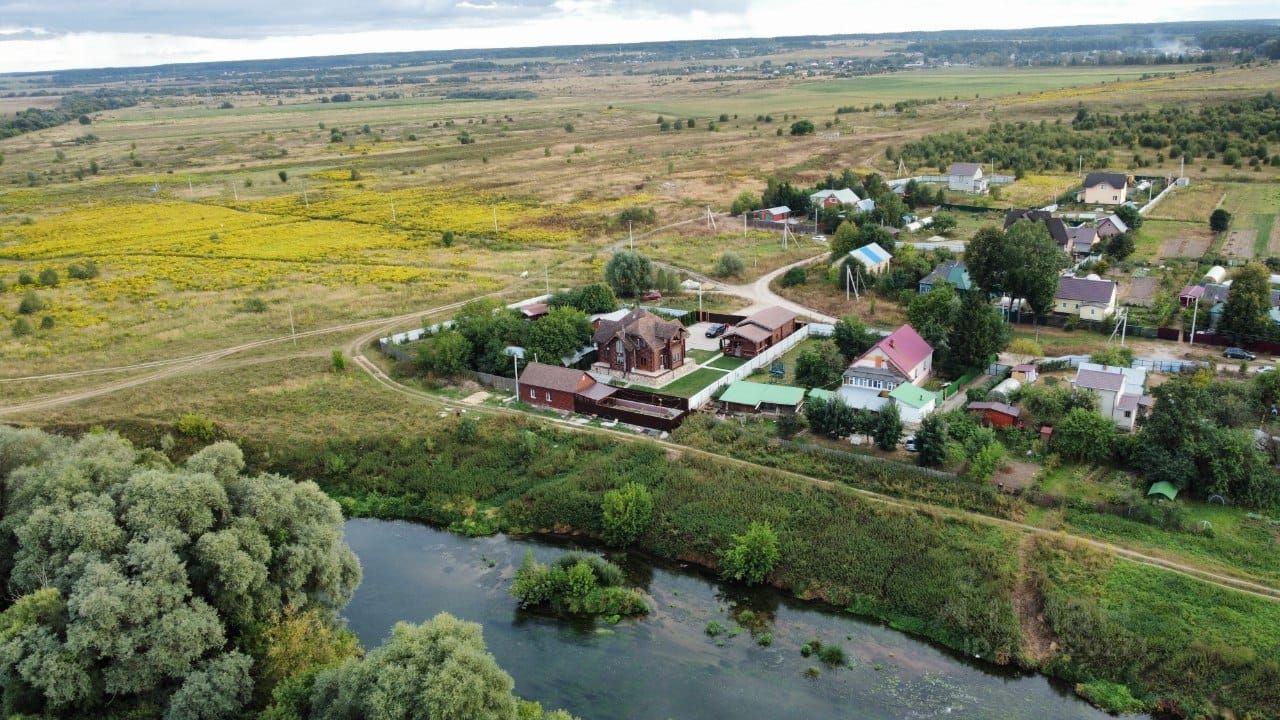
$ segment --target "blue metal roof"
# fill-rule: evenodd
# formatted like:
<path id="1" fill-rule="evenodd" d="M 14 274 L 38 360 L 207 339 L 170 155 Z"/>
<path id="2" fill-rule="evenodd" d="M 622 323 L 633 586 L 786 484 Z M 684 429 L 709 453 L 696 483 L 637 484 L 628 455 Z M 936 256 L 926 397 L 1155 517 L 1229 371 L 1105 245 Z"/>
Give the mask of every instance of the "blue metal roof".
<path id="1" fill-rule="evenodd" d="M 891 259 L 891 254 L 876 243 L 872 243 L 853 250 L 850 254 L 864 263 L 872 265 L 877 265 Z"/>

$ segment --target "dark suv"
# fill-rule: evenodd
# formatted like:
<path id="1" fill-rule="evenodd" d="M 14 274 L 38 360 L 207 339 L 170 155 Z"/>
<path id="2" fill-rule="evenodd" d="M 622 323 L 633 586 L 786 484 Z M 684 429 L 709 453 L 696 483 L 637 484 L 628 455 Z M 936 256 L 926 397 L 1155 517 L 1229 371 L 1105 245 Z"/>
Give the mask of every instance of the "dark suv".
<path id="1" fill-rule="evenodd" d="M 1228 359 L 1249 360 L 1251 361 L 1256 359 L 1256 354 L 1238 347 L 1229 347 L 1224 350 L 1223 356 Z"/>
<path id="2" fill-rule="evenodd" d="M 725 333 L 727 329 L 727 325 L 723 323 L 715 323 L 710 326 L 705 333 L 705 337 L 710 338 L 715 338 Z"/>

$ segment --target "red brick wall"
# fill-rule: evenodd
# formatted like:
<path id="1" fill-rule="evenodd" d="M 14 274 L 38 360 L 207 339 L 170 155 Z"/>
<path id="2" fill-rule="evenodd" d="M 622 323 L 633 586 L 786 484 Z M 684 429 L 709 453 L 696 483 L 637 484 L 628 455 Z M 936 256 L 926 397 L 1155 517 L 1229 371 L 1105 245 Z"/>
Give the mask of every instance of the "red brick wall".
<path id="1" fill-rule="evenodd" d="M 574 394 L 521 383 L 520 388 L 520 397 L 521 401 L 534 405 L 554 408 L 559 410 L 572 412 L 574 408 Z"/>

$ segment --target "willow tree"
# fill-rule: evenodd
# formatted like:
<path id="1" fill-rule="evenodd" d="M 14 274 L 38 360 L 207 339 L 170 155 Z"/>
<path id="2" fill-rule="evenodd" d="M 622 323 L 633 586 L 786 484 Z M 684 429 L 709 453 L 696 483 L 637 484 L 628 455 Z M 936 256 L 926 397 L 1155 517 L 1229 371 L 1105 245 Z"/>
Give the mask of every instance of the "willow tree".
<path id="1" fill-rule="evenodd" d="M 92 433 L 76 441 L 0 427 L 0 467 L 10 468 L 3 480 L 3 515 L 0 519 L 0 584 L 12 604 L 0 614 L 0 689 L 4 716 L 206 719 L 239 717 L 253 700 L 252 648 L 256 635 L 276 621 L 284 608 L 332 614 L 348 601 L 361 576 L 357 560 L 343 540 L 341 510 L 314 484 L 272 475 L 245 475 L 240 448 L 226 442 L 208 446 L 177 467 L 155 451 L 140 451 L 114 433 Z"/>

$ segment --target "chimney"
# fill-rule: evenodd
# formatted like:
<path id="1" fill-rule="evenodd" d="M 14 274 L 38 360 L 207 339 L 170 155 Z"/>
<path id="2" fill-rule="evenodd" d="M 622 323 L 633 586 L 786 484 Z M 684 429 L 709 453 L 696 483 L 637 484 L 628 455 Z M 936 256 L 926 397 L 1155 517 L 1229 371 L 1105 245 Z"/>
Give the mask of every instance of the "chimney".
<path id="1" fill-rule="evenodd" d="M 891 337 L 890 337 L 888 342 L 888 346 L 892 348 L 896 347 L 895 346 L 895 340 Z"/>

